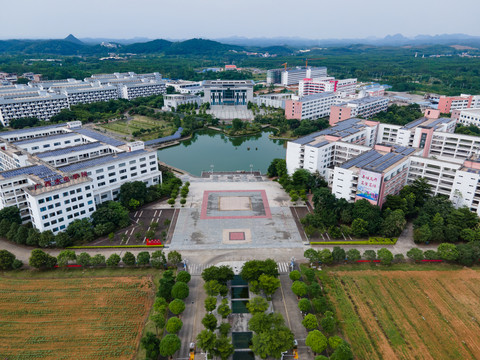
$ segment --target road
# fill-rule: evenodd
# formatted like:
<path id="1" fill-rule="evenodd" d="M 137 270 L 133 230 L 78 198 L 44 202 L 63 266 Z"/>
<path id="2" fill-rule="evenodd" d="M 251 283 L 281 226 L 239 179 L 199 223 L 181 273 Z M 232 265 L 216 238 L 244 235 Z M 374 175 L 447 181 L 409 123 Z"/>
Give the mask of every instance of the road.
<path id="1" fill-rule="evenodd" d="M 281 282 L 281 287 L 275 294 L 272 299 L 274 311 L 280 313 L 284 317 L 286 324 L 292 331 L 298 343 L 298 351 L 299 359 L 313 359 L 313 354 L 310 349 L 305 344 L 307 333 L 306 329 L 302 325 L 303 316 L 298 308 L 298 303 L 296 295 L 291 290 L 291 286 L 292 282 L 287 274 L 278 276 Z"/>
<path id="2" fill-rule="evenodd" d="M 195 339 L 197 335 L 202 329 L 201 319 L 205 316 L 204 304 L 203 306 L 206 295 L 203 289 L 203 279 L 199 276 L 192 276 L 191 280 L 189 284 L 190 291 L 189 295 L 185 300 L 186 307 L 184 312 L 182 313 L 181 318 L 183 326 L 178 335 L 181 340 L 182 338 L 182 345 L 179 351 L 176 355 L 176 359 L 184 359 L 189 357 L 189 344 L 196 341 Z"/>

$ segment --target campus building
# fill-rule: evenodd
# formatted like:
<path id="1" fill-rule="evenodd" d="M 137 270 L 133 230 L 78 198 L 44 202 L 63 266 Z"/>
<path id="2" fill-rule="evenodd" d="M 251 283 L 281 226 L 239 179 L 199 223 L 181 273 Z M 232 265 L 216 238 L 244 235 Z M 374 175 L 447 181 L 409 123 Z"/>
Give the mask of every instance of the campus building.
<path id="1" fill-rule="evenodd" d="M 449 113 L 453 110 L 462 110 L 472 108 L 480 108 L 480 95 L 472 95 L 462 94 L 459 96 L 440 96 L 438 102 L 438 109 L 443 113 Z"/>
<path id="2" fill-rule="evenodd" d="M 285 101 L 285 115 L 287 119 L 296 119 L 300 120 L 307 119 L 316 119 L 328 116 L 330 115 L 330 108 L 337 103 L 337 99 L 341 98 L 339 94 L 331 92 L 324 92 L 299 98 L 297 97 Z"/>
<path id="3" fill-rule="evenodd" d="M 382 111 L 386 111 L 388 107 L 389 99 L 384 97 L 364 97 L 359 99 L 351 100 L 332 106 L 330 113 L 330 125 L 333 125 L 340 121 L 355 117 L 371 118 L 376 114 Z"/>
<path id="4" fill-rule="evenodd" d="M 285 109 L 285 103 L 287 100 L 291 100 L 293 94 L 285 93 L 280 93 L 276 94 L 266 94 L 260 95 L 254 98 L 254 102 L 259 106 L 265 105 L 263 106 L 269 107 L 280 108 Z"/>
<path id="5" fill-rule="evenodd" d="M 207 80 L 202 83 L 204 90 L 204 102 L 209 102 L 211 106 L 222 105 L 246 106 L 248 103 L 253 101 L 253 90 L 254 82 L 251 80 Z"/>
<path id="6" fill-rule="evenodd" d="M 480 127 L 480 108 L 477 108 L 473 109 L 468 109 L 459 111 L 457 118 L 457 122 L 462 125 L 466 126 L 473 125 Z M 453 118 L 453 114 L 452 112 L 452 116 Z"/>
<path id="7" fill-rule="evenodd" d="M 50 230 L 55 233 L 62 231 L 75 219 L 89 218 L 99 203 L 118 198 L 120 186 L 127 182 L 142 181 L 150 186 L 161 182 L 161 173 L 158 168 L 156 151 L 145 149 L 144 143 L 139 141 L 128 143 L 108 137 L 98 132 L 83 128 L 80 121 L 68 123 L 6 132 L 0 135 L 0 208 L 18 206 L 23 222 L 31 221 L 34 227 L 41 231 Z"/>
<path id="8" fill-rule="evenodd" d="M 427 115 L 404 126 L 385 124 L 368 120 L 353 118 L 337 122 L 330 128 L 317 132 L 287 143 L 286 161 L 288 173 L 292 174 L 296 169 L 305 169 L 313 173 L 317 172 L 326 178 L 334 196 L 351 201 L 366 199 L 373 204 L 382 205 L 388 195 L 398 193 L 402 187 L 421 177 L 426 179 L 432 189 L 433 193 L 448 196 L 456 206 L 466 206 L 472 211 L 480 215 L 480 137 L 458 134 L 454 133 L 456 120 L 449 118 L 437 118 Z"/>
<path id="9" fill-rule="evenodd" d="M 267 84 L 279 84 L 285 86 L 295 85 L 300 83 L 300 81 L 306 78 L 323 78 L 327 76 L 327 67 L 295 67 L 297 68 L 283 69 L 271 69 L 267 71 Z"/>
<path id="10" fill-rule="evenodd" d="M 165 111 L 169 111 L 176 110 L 178 106 L 186 104 L 197 104 L 199 107 L 202 103 L 202 98 L 198 96 L 185 94 L 170 94 L 168 95 L 164 95 L 164 105 L 162 109 Z"/>
<path id="11" fill-rule="evenodd" d="M 169 87 L 169 86 L 173 87 L 175 91 L 181 94 L 190 94 L 194 95 L 199 93 L 203 91 L 202 82 L 200 81 L 196 81 L 174 80 L 171 80 L 167 81 L 166 86 Z"/>
<path id="12" fill-rule="evenodd" d="M 356 87 L 357 83 L 357 79 L 349 79 L 337 80 L 333 77 L 326 77 L 324 78 L 306 78 L 300 81 L 299 84 L 298 94 L 300 97 L 307 96 L 313 94 L 325 92 L 343 92 L 348 95 L 351 94 L 355 94 Z"/>

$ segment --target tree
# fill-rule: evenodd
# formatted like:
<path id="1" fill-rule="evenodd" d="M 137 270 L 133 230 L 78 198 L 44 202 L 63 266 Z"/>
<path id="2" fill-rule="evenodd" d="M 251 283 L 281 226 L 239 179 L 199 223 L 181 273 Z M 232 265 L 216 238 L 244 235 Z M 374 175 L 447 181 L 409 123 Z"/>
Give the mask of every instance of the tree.
<path id="1" fill-rule="evenodd" d="M 308 259 L 311 264 L 315 263 L 319 261 L 319 256 L 318 251 L 317 251 L 313 249 L 306 249 L 304 253 L 304 257 Z"/>
<path id="2" fill-rule="evenodd" d="M 182 258 L 180 253 L 176 251 L 172 251 L 168 253 L 168 261 L 174 265 L 176 266 L 177 265 L 182 261 Z"/>
<path id="3" fill-rule="evenodd" d="M 406 223 L 405 216 L 404 212 L 400 208 L 390 213 L 385 219 L 383 223 L 383 234 L 387 237 L 392 237 L 399 236 L 405 227 Z"/>
<path id="4" fill-rule="evenodd" d="M 420 227 L 415 229 L 414 230 L 414 234 L 413 238 L 415 243 L 427 243 L 431 238 L 432 233 L 428 224 L 425 224 Z"/>
<path id="5" fill-rule="evenodd" d="M 445 231 L 444 220 L 442 216 L 438 213 L 436 213 L 431 222 L 431 235 L 430 240 L 434 242 L 443 242 L 445 239 Z"/>
<path id="6" fill-rule="evenodd" d="M 249 300 L 246 305 L 247 308 L 251 314 L 262 313 L 263 313 L 269 308 L 269 304 L 268 303 L 264 298 L 258 296 Z"/>
<path id="7" fill-rule="evenodd" d="M 380 259 L 381 264 L 386 265 L 391 265 L 391 264 L 393 260 L 393 255 L 388 249 L 384 248 L 378 250 L 377 254 L 378 256 L 379 261 Z"/>
<path id="8" fill-rule="evenodd" d="M 117 267 L 120 262 L 121 259 L 119 255 L 117 254 L 113 254 L 109 256 L 109 257 L 106 261 L 106 265 L 109 267 Z"/>
<path id="9" fill-rule="evenodd" d="M 318 326 L 318 324 L 316 316 L 313 314 L 309 314 L 305 316 L 302 322 L 302 325 L 308 330 L 312 330 L 317 328 Z"/>
<path id="10" fill-rule="evenodd" d="M 39 249 L 36 249 L 32 250 L 31 255 L 29 259 L 29 265 L 35 268 L 39 269 L 48 268 L 52 268 L 56 265 L 57 261 L 56 257 L 54 257 L 50 255 Z"/>
<path id="11" fill-rule="evenodd" d="M 468 243 L 466 244 L 461 244 L 457 245 L 458 254 L 457 261 L 459 263 L 464 266 L 471 266 L 478 258 L 475 254 L 474 250 L 472 246 L 472 243 Z"/>
<path id="12" fill-rule="evenodd" d="M 271 295 L 273 295 L 280 286 L 280 280 L 272 276 L 264 274 L 261 274 L 258 280 L 260 288 L 263 290 L 268 299 L 271 299 Z"/>
<path id="13" fill-rule="evenodd" d="M 106 264 L 106 260 L 104 255 L 100 254 L 95 254 L 91 259 L 91 265 L 94 266 L 101 266 Z"/>
<path id="14" fill-rule="evenodd" d="M 267 357 L 280 358 L 282 352 L 292 349 L 294 337 L 293 333 L 284 325 L 272 327 L 269 331 L 257 333 L 252 337 L 252 344 L 251 348 L 255 354 L 259 355 L 262 359 L 266 359 Z"/>
<path id="15" fill-rule="evenodd" d="M 205 298 L 204 305 L 207 312 L 211 312 L 215 310 L 217 302 L 217 298 L 213 296 L 207 296 L 209 297 Z M 247 303 L 247 307 L 248 309 L 248 305 Z"/>
<path id="16" fill-rule="evenodd" d="M 162 356 L 172 356 L 175 352 L 179 350 L 181 346 L 181 342 L 177 335 L 171 334 L 167 334 L 161 341 L 159 347 L 159 351 Z"/>
<path id="17" fill-rule="evenodd" d="M 93 227 L 91 221 L 87 217 L 82 219 L 77 219 L 70 223 L 67 228 L 66 232 L 74 242 L 82 243 L 83 242 L 89 242 L 93 240 L 95 236 L 93 231 Z"/>
<path id="18" fill-rule="evenodd" d="M 263 261 L 259 260 L 255 260 L 247 261 L 243 266 L 240 274 L 242 278 L 246 281 L 250 282 L 259 279 L 260 275 L 264 274 L 276 277 L 279 275 L 277 265 L 275 261 L 271 259 L 267 259 Z"/>
<path id="19" fill-rule="evenodd" d="M 120 189 L 119 200 L 122 205 L 127 208 L 131 208 L 130 205 L 130 200 L 133 199 L 137 200 L 139 203 L 139 205 L 144 205 L 147 195 L 147 189 L 146 184 L 142 181 L 135 181 L 133 182 L 128 182 L 121 185 Z"/>
<path id="20" fill-rule="evenodd" d="M 223 319 L 227 318 L 231 313 L 232 311 L 230 307 L 228 305 L 228 300 L 223 298 L 222 303 L 218 308 L 217 311 L 219 315 L 221 315 Z"/>
<path id="21" fill-rule="evenodd" d="M 72 245 L 73 244 L 72 240 L 69 235 L 65 232 L 59 232 L 55 237 L 55 239 L 54 239 L 56 247 L 61 248 L 65 248 Z M 29 238 L 27 236 L 27 243 L 29 242 Z M 38 239 L 37 242 L 38 244 Z"/>
<path id="22" fill-rule="evenodd" d="M 83 267 L 90 266 L 92 261 L 91 255 L 85 252 L 83 252 L 79 254 L 77 258 L 77 263 Z"/>
<path id="23" fill-rule="evenodd" d="M 319 296 L 322 294 L 322 290 L 320 286 L 317 282 L 313 282 L 309 285 L 308 286 L 308 292 L 309 296 L 314 298 Z"/>
<path id="24" fill-rule="evenodd" d="M 310 302 L 309 299 L 305 298 L 303 298 L 298 302 L 298 306 L 300 310 L 301 311 L 305 313 L 310 311 L 312 307 Z"/>
<path id="25" fill-rule="evenodd" d="M 330 360 L 353 360 L 354 358 L 353 353 L 349 345 L 344 341 L 335 349 L 335 350 L 333 354 L 330 356 Z"/>
<path id="26" fill-rule="evenodd" d="M 333 316 L 333 313 L 329 311 L 328 310 L 325 314 L 324 318 L 322 318 L 321 323 L 322 329 L 327 333 L 332 334 L 336 327 L 336 322 Z"/>
<path id="27" fill-rule="evenodd" d="M 455 244 L 445 243 L 441 243 L 443 244 L 440 244 L 437 250 L 438 254 L 439 255 L 441 259 L 448 261 L 454 261 L 458 259 L 459 253 L 457 248 Z"/>
<path id="28" fill-rule="evenodd" d="M 185 302 L 179 299 L 173 299 L 168 306 L 169 310 L 175 315 L 178 315 L 182 313 L 185 309 Z"/>
<path id="29" fill-rule="evenodd" d="M 13 264 L 16 258 L 15 255 L 10 252 L 6 250 L 0 250 L 0 269 L 3 270 L 9 270 L 13 268 Z"/>
<path id="30" fill-rule="evenodd" d="M 332 252 L 333 261 L 339 263 L 344 262 L 346 258 L 346 254 L 345 250 L 339 247 L 334 247 L 333 251 Z"/>
<path id="31" fill-rule="evenodd" d="M 127 227 L 131 221 L 129 215 L 129 211 L 123 206 L 119 202 L 113 201 L 108 201 L 101 204 L 97 207 L 96 211 L 92 213 L 92 224 L 95 228 L 101 225 L 105 225 L 98 235 L 104 235 L 112 231 L 116 228 L 120 228 Z"/>
<path id="32" fill-rule="evenodd" d="M 362 238 L 368 236 L 369 231 L 368 230 L 368 222 L 360 218 L 356 218 L 352 223 L 351 228 L 352 234 L 357 237 Z"/>
<path id="33" fill-rule="evenodd" d="M 319 260 L 322 264 L 328 264 L 326 265 L 333 263 L 333 259 L 331 251 L 328 249 L 324 249 L 318 252 Z"/>
<path id="34" fill-rule="evenodd" d="M 424 258 L 428 260 L 435 260 L 440 259 L 440 258 L 437 252 L 433 250 L 426 250 L 424 253 Z"/>
<path id="35" fill-rule="evenodd" d="M 154 323 L 156 328 L 157 336 L 159 330 L 164 328 L 166 324 L 165 316 L 164 313 L 158 313 L 151 315 L 151 319 Z"/>
<path id="36" fill-rule="evenodd" d="M 361 259 L 361 255 L 359 250 L 355 249 L 349 249 L 347 252 L 347 257 L 348 261 L 353 262 L 355 262 Z"/>
<path id="37" fill-rule="evenodd" d="M 206 329 L 213 331 L 216 329 L 217 325 L 217 321 L 216 317 L 212 314 L 206 314 L 204 318 L 202 319 L 202 323 Z"/>
<path id="38" fill-rule="evenodd" d="M 407 257 L 415 261 L 419 261 L 423 260 L 424 257 L 423 252 L 421 249 L 415 248 L 411 248 L 407 253 Z"/>
<path id="39" fill-rule="evenodd" d="M 145 348 L 146 352 L 146 356 L 147 360 L 156 360 L 160 354 L 159 351 L 160 340 L 151 332 L 147 332 L 145 336 L 142 338 L 141 343 L 142 347 Z"/>
<path id="40" fill-rule="evenodd" d="M 68 262 L 71 261 L 75 261 L 77 257 L 76 256 L 75 252 L 72 250 L 62 250 L 57 257 L 57 261 L 59 266 L 64 266 L 68 265 Z"/>
<path id="41" fill-rule="evenodd" d="M 174 284 L 171 291 L 171 296 L 176 299 L 182 299 L 182 300 L 188 297 L 189 293 L 189 289 L 188 284 L 179 281 Z"/>
<path id="42" fill-rule="evenodd" d="M 306 295 L 308 290 L 307 286 L 304 282 L 298 281 L 293 282 L 293 283 L 291 288 L 293 293 L 299 297 L 302 297 Z"/>
<path id="43" fill-rule="evenodd" d="M 22 222 L 19 208 L 16 206 L 8 206 L 10 207 L 6 207 L 1 210 L 0 211 L 0 222 L 4 220 L 6 220 L 9 224 L 14 223 L 21 224 Z"/>
<path id="44" fill-rule="evenodd" d="M 140 266 L 148 265 L 150 262 L 150 253 L 147 251 L 142 252 L 138 253 L 137 258 L 137 264 Z"/>
<path id="45" fill-rule="evenodd" d="M 309 332 L 306 338 L 305 342 L 307 346 L 309 346 L 314 353 L 322 353 L 327 347 L 327 338 L 318 330 L 314 330 Z"/>
<path id="46" fill-rule="evenodd" d="M 207 282 L 205 282 L 204 286 L 205 292 L 206 290 L 207 295 L 212 296 L 216 296 L 222 291 L 222 287 L 225 286 L 221 284 L 216 280 L 211 280 Z"/>
<path id="47" fill-rule="evenodd" d="M 48 230 L 41 233 L 40 234 L 39 241 L 38 243 L 40 247 L 45 247 L 43 248 L 49 247 L 54 243 L 55 239 L 55 237 L 52 231 Z"/>
<path id="48" fill-rule="evenodd" d="M 331 349 L 335 350 L 338 346 L 344 342 L 344 340 L 338 336 L 333 336 L 328 339 L 328 342 Z"/>
<path id="49" fill-rule="evenodd" d="M 8 231 L 6 234 L 6 238 L 11 241 L 14 241 L 19 228 L 20 227 L 19 224 L 15 223 L 11 223 Z"/>
<path id="50" fill-rule="evenodd" d="M 26 242 L 28 235 L 29 230 L 27 227 L 23 226 L 19 226 L 16 234 L 14 238 L 14 242 L 18 244 L 22 244 L 22 245 L 26 244 Z"/>
<path id="51" fill-rule="evenodd" d="M 227 337 L 230 331 L 231 327 L 231 325 L 227 322 L 223 322 L 225 323 L 221 323 L 218 328 L 219 330 L 219 334 L 224 337 Z"/>
<path id="52" fill-rule="evenodd" d="M 292 281 L 296 281 L 300 279 L 301 275 L 299 271 L 298 270 L 294 270 L 289 273 L 289 276 Z"/>
<path id="53" fill-rule="evenodd" d="M 186 271 L 180 271 L 177 276 L 176 279 L 178 281 L 186 283 L 190 283 L 189 282 L 191 279 L 191 275 Z"/>
<path id="54" fill-rule="evenodd" d="M 180 319 L 176 317 L 172 317 L 167 321 L 166 328 L 167 332 L 174 334 L 178 333 L 181 329 L 183 325 L 183 323 Z"/>
<path id="55" fill-rule="evenodd" d="M 167 261 L 166 262 L 166 258 L 162 250 L 158 250 L 154 252 L 153 252 L 151 256 L 151 260 L 150 260 L 152 267 L 156 268 L 158 269 L 163 268 Z"/>
<path id="56" fill-rule="evenodd" d="M 312 301 L 313 308 L 316 313 L 324 314 L 329 308 L 326 298 L 322 296 L 323 297 L 315 298 Z"/>
<path id="57" fill-rule="evenodd" d="M 216 334 L 209 330 L 202 330 L 197 336 L 197 346 L 201 349 L 207 353 L 212 351 L 215 347 L 216 341 Z"/>
<path id="58" fill-rule="evenodd" d="M 366 260 L 370 260 L 371 261 L 376 260 L 376 252 L 373 250 L 366 250 L 363 255 L 363 256 Z"/>
<path id="59" fill-rule="evenodd" d="M 219 356 L 222 360 L 226 360 L 230 358 L 230 357 L 234 352 L 235 348 L 231 342 L 230 338 L 225 337 L 221 337 L 216 339 L 215 345 L 215 349 L 214 351 L 215 355 Z"/>
<path id="60" fill-rule="evenodd" d="M 135 258 L 135 257 L 132 253 L 127 251 L 122 258 L 123 263 L 128 266 L 134 266 L 136 261 Z"/>

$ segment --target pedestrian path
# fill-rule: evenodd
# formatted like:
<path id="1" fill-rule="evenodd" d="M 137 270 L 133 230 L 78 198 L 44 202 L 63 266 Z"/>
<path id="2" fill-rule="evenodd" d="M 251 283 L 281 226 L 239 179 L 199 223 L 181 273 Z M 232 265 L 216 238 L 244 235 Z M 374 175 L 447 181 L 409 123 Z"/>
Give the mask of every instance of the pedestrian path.
<path id="1" fill-rule="evenodd" d="M 192 275 L 201 275 L 204 269 L 214 265 L 216 264 L 196 264 L 188 263 L 187 266 L 187 271 Z M 288 274 L 289 272 L 290 263 L 288 262 L 277 262 L 277 264 L 278 270 L 280 274 Z"/>

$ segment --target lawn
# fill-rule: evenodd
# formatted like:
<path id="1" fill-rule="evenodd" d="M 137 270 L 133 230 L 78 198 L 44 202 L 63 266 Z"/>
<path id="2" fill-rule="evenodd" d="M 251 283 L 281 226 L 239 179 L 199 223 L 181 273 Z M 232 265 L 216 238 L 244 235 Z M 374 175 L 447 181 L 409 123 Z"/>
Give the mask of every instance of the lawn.
<path id="1" fill-rule="evenodd" d="M 0 277 L 0 358 L 13 360 L 18 359 L 132 359 L 137 351 L 143 329 L 154 299 L 154 286 L 151 276 L 80 277 L 70 278 L 70 274 L 79 274 L 78 271 L 60 271 L 47 273 L 34 279 L 22 279 L 14 277 Z M 50 275 L 55 278 L 43 278 Z"/>
<path id="2" fill-rule="evenodd" d="M 134 115 L 132 120 L 123 120 L 113 121 L 106 124 L 98 124 L 98 126 L 118 134 L 126 136 L 132 136 L 133 132 L 142 130 L 151 130 L 151 132 L 135 137 L 140 140 L 145 141 L 165 136 L 171 135 L 175 130 L 172 123 L 162 120 L 153 119 L 145 116 L 138 115 Z"/>
<path id="3" fill-rule="evenodd" d="M 480 325 L 477 319 L 480 319 L 480 272 L 472 269 L 465 269 L 454 271 L 394 271 L 372 270 L 342 272 L 336 271 L 329 274 L 328 288 L 330 298 L 336 307 L 340 327 L 350 343 L 357 359 L 480 359 Z"/>

